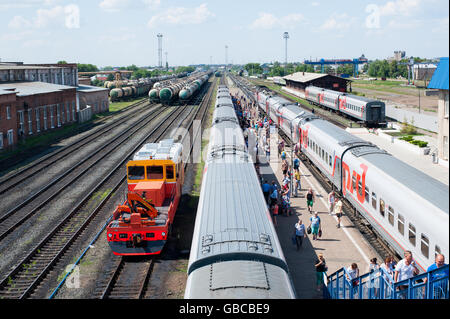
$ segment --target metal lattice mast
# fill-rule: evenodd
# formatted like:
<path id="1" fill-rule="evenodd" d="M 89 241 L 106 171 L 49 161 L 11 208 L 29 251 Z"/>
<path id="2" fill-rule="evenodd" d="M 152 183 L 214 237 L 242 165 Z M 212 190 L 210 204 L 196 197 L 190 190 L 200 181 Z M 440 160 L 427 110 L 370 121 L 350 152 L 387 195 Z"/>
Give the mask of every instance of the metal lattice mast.
<path id="1" fill-rule="evenodd" d="M 227 67 L 228 63 L 228 45 L 226 45 L 225 48 L 225 64 Z"/>
<path id="2" fill-rule="evenodd" d="M 162 40 L 163 36 L 160 32 L 157 36 L 158 38 L 158 67 L 161 68 L 162 68 L 163 63 L 162 56 Z"/>

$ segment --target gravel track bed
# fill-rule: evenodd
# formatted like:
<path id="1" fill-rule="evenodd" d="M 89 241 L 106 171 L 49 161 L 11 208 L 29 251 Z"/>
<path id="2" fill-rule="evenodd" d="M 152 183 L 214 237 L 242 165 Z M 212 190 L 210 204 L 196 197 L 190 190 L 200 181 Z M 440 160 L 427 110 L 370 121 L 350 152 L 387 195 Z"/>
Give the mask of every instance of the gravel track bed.
<path id="1" fill-rule="evenodd" d="M 102 177 L 108 173 L 125 153 L 131 150 L 136 143 L 140 142 L 145 134 L 160 121 L 157 119 L 148 124 L 147 129 L 142 129 L 129 140 L 125 146 L 113 152 L 107 160 L 101 161 L 101 165 L 96 167 L 91 173 L 85 175 L 55 200 L 50 203 L 42 210 L 37 213 L 8 236 L 0 244 L 0 278 L 2 278 L 5 274 L 17 260 L 21 260 L 35 245 L 42 238 L 42 234 L 45 234 L 56 225 L 61 218 L 77 204 L 77 200 L 89 191 Z M 166 111 L 157 118 L 161 119 L 167 111 Z M 123 174 L 125 174 L 125 168 L 123 168 Z"/>
<path id="2" fill-rule="evenodd" d="M 151 112 L 145 112 L 140 118 L 133 118 L 120 124 L 116 128 L 104 135 L 96 139 L 94 143 L 90 143 L 74 153 L 60 161 L 52 165 L 44 171 L 27 179 L 24 183 L 2 195 L 2 204 L 0 208 L 0 216 L 2 216 L 19 202 L 23 201 L 30 196 L 34 194 L 41 188 L 62 174 L 67 171 L 67 169 L 75 166 L 92 152 L 108 142 L 114 140 L 115 136 L 131 126 L 144 116 L 148 116 Z"/>

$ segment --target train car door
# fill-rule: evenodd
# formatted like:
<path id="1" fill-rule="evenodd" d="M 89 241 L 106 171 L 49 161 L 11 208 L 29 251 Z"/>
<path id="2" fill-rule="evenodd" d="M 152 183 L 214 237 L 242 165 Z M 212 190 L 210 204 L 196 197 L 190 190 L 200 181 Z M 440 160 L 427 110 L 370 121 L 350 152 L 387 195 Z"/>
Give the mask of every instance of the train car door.
<path id="1" fill-rule="evenodd" d="M 338 190 L 339 191 L 341 191 L 341 164 L 341 158 L 335 155 L 337 154 L 334 152 L 334 159 L 333 178 L 333 183 Z"/>

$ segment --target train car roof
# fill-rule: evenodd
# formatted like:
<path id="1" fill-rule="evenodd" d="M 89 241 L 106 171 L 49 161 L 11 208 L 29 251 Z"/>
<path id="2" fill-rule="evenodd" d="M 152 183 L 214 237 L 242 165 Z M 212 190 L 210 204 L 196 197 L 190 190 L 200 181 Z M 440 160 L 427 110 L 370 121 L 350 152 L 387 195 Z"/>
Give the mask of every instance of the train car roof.
<path id="1" fill-rule="evenodd" d="M 441 182 L 433 178 L 419 170 L 392 156 L 387 156 L 379 154 L 370 154 L 361 156 L 372 164 L 383 170 L 388 175 L 411 190 L 443 211 L 449 214 L 449 187 Z"/>
<path id="2" fill-rule="evenodd" d="M 248 254 L 253 255 L 258 254 L 262 257 L 279 258 L 283 256 L 277 245 L 277 236 L 270 221 L 270 217 L 254 167 L 252 162 L 212 162 L 207 165 L 207 177 L 203 182 L 199 208 L 204 212 L 199 231 L 203 240 L 199 242 L 197 260 L 204 258 L 212 258 L 216 255 L 238 253 L 244 255 Z"/>
<path id="3" fill-rule="evenodd" d="M 182 150 L 182 143 L 175 143 L 173 139 L 165 139 L 167 140 L 162 140 L 158 143 L 148 143 L 143 146 L 138 152 L 136 152 L 133 158 L 134 161 L 140 160 L 144 160 L 159 159 L 164 160 L 169 159 L 177 162 L 181 154 Z"/>

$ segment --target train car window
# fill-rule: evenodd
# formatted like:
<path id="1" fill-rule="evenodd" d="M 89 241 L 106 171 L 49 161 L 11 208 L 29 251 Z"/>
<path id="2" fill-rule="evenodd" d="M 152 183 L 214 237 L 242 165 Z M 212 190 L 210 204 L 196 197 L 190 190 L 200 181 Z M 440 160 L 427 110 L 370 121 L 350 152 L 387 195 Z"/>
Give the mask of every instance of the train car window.
<path id="1" fill-rule="evenodd" d="M 421 251 L 424 257 L 425 256 L 427 259 L 429 256 L 429 239 L 423 234 L 421 234 Z"/>
<path id="2" fill-rule="evenodd" d="M 365 189 L 365 200 L 368 204 L 369 202 L 370 196 L 370 192 L 368 187 L 366 184 Z"/>
<path id="3" fill-rule="evenodd" d="M 356 187 L 356 178 L 354 175 L 352 178 L 352 187 L 355 191 Z"/>
<path id="4" fill-rule="evenodd" d="M 375 193 L 373 191 L 372 193 L 372 205 L 375 210 L 376 210 L 377 206 L 377 197 Z"/>
<path id="5" fill-rule="evenodd" d="M 164 179 L 163 170 L 163 166 L 147 166 L 147 179 L 152 180 L 160 180 Z"/>
<path id="6" fill-rule="evenodd" d="M 390 206 L 388 206 L 388 220 L 389 222 L 393 227 L 394 223 L 394 209 Z"/>
<path id="7" fill-rule="evenodd" d="M 410 243 L 414 246 L 416 246 L 416 230 L 415 226 L 410 223 L 409 226 L 409 235 L 408 235 Z"/>
<path id="8" fill-rule="evenodd" d="M 128 179 L 131 180 L 144 180 L 145 178 L 145 167 L 143 166 L 129 166 L 128 169 Z"/>
<path id="9" fill-rule="evenodd" d="M 382 216 L 385 217 L 385 204 L 384 199 L 383 201 L 380 197 L 380 202 L 379 211 Z"/>
<path id="10" fill-rule="evenodd" d="M 330 154 L 329 159 L 329 166 L 332 167 L 332 158 Z"/>
<path id="11" fill-rule="evenodd" d="M 364 194 L 362 192 L 362 183 L 363 182 L 359 181 L 358 186 L 358 192 L 359 196 L 363 196 Z"/>
<path id="12" fill-rule="evenodd" d="M 404 223 L 405 221 L 403 216 L 399 214 L 398 215 L 398 220 L 397 222 L 398 226 L 398 230 L 400 234 L 404 235 Z"/>
<path id="13" fill-rule="evenodd" d="M 174 179 L 174 167 L 173 165 L 170 165 L 166 166 L 166 179 Z"/>

